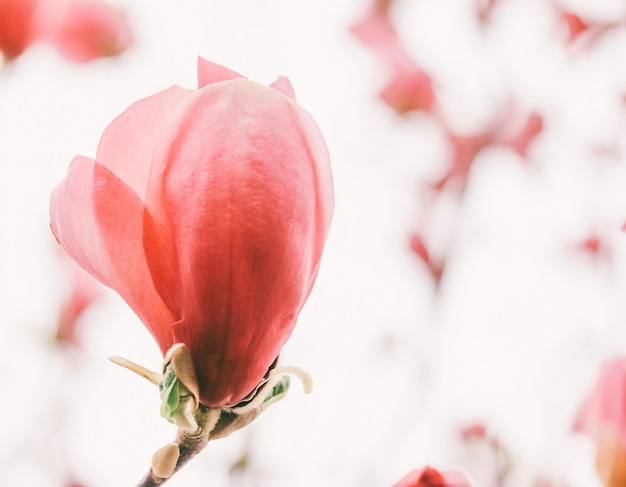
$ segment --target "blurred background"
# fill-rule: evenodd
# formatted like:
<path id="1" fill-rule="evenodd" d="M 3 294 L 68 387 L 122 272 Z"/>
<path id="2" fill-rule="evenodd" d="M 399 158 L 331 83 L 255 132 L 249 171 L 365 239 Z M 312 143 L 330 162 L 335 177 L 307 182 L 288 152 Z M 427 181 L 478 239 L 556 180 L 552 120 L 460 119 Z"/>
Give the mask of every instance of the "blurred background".
<path id="1" fill-rule="evenodd" d="M 477 487 L 601 486 L 595 470 L 595 447 L 591 440 L 572 431 L 572 423 L 603 362 L 626 352 L 626 235 L 622 231 L 626 215 L 626 5 L 623 0 L 357 0 L 301 2 L 290 0 L 121 0 L 110 5 L 124 12 L 127 46 L 86 61 L 63 53 L 56 41 L 36 40 L 0 68 L 0 401 L 0 486 L 102 487 L 135 484 L 147 470 L 153 452 L 174 438 L 176 428 L 160 417 L 158 391 L 152 385 L 106 360 L 115 353 L 158 371 L 162 358 L 154 341 L 118 295 L 85 281 L 61 252 L 49 229 L 48 200 L 75 155 L 93 156 L 105 125 L 133 102 L 174 84 L 195 88 L 198 55 L 268 85 L 280 74 L 290 78 L 300 104 L 315 118 L 327 140 L 334 171 L 336 198 L 335 216 L 316 286 L 281 357 L 284 363 L 301 366 L 312 374 L 315 387 L 307 396 L 295 380 L 289 394 L 241 432 L 214 442 L 169 481 L 170 486 L 303 487 L 390 486 L 411 470 L 426 465 L 463 470 Z M 57 7 L 51 0 L 38 23 Z"/>

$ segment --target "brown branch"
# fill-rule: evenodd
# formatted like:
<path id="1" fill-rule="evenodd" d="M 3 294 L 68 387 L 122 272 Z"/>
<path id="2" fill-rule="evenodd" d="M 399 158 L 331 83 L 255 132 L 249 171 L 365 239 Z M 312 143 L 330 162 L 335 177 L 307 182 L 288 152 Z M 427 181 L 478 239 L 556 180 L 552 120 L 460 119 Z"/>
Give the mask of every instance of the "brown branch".
<path id="1" fill-rule="evenodd" d="M 230 411 L 222 410 L 218 420 L 211 429 L 206 427 L 210 424 L 210 416 L 216 412 L 200 404 L 195 416 L 201 429 L 200 434 L 192 437 L 188 436 L 180 428 L 174 442 L 178 447 L 180 452 L 175 466 L 172 475 L 182 468 L 185 464 L 205 448 L 209 440 L 225 437 L 238 430 L 244 427 L 256 418 L 261 412 L 263 408 L 261 407 L 254 409 L 243 414 L 236 414 Z M 165 478 L 155 475 L 152 466 L 145 476 L 137 485 L 137 487 L 155 487 L 163 484 L 172 476 Z"/>

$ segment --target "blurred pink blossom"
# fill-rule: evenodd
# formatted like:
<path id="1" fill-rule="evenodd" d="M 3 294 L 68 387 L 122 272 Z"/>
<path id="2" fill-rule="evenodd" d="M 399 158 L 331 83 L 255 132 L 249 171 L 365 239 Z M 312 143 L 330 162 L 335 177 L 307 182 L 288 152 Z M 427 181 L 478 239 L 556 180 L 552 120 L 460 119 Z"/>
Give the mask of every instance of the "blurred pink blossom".
<path id="1" fill-rule="evenodd" d="M 435 94 L 433 88 L 433 83 L 430 76 L 418 67 L 404 62 L 397 62 L 392 79 L 380 94 L 381 99 L 398 113 L 403 114 L 412 111 L 421 111 L 430 112 L 434 106 L 435 100 Z"/>
<path id="2" fill-rule="evenodd" d="M 573 424 L 574 431 L 586 434 L 593 439 L 597 446 L 597 455 L 596 468 L 601 479 L 607 487 L 623 487 L 626 483 L 626 357 L 618 357 L 605 363 L 600 373 L 598 380 L 583 403 Z"/>
<path id="3" fill-rule="evenodd" d="M 444 270 L 444 263 L 433 259 L 422 237 L 419 233 L 414 233 L 410 239 L 410 248 L 422 261 L 436 284 L 440 283 Z"/>
<path id="4" fill-rule="evenodd" d="M 428 466 L 422 469 L 416 470 L 411 472 L 392 487 L 471 487 L 469 482 L 463 474 L 454 470 L 440 471 Z"/>
<path id="5" fill-rule="evenodd" d="M 125 11 L 102 0 L 49 0 L 40 7 L 40 13 L 37 17 L 36 28 L 40 37 L 54 45 L 62 56 L 68 60 L 81 63 L 104 57 L 116 56 L 124 52 L 130 45 L 132 41 L 131 31 Z"/>
<path id="6" fill-rule="evenodd" d="M 83 63 L 99 58 L 119 55 L 129 47 L 132 41 L 131 31 L 125 11 L 102 0 L 0 0 L 0 50 L 6 60 L 12 60 L 23 53 L 34 42 L 46 42 L 54 46 L 64 58 L 71 61 Z"/>
<path id="7" fill-rule="evenodd" d="M 33 42 L 35 36 L 32 27 L 32 22 L 34 14 L 38 4 L 38 0 L 0 0 L 0 51 L 6 60 L 10 61 L 23 53 L 26 48 Z"/>
<path id="8" fill-rule="evenodd" d="M 474 134 L 464 135 L 449 134 L 449 141 L 451 148 L 450 162 L 446 171 L 432 186 L 436 191 L 440 191 L 452 184 L 457 192 L 463 193 L 465 189 L 471 168 L 477 156 L 483 148 L 487 147 L 491 142 L 491 135 L 487 132 Z"/>
<path id="9" fill-rule="evenodd" d="M 572 12 L 566 11 L 562 13 L 562 17 L 561 17 L 567 28 L 567 42 L 570 43 L 574 41 L 580 35 L 584 32 L 588 30 L 589 26 L 586 22 L 582 20 L 580 16 Z"/>
<path id="10" fill-rule="evenodd" d="M 81 268 L 72 260 L 67 256 L 63 254 L 63 265 L 70 281 L 70 292 L 68 296 L 62 303 L 57 322 L 56 338 L 57 342 L 77 344 L 76 327 L 80 318 L 86 309 L 103 295 L 103 289 L 100 283 L 93 277 Z"/>
<path id="11" fill-rule="evenodd" d="M 578 413 L 573 426 L 575 431 L 587 434 L 597 443 L 601 442 L 604 436 L 608 434 L 616 434 L 622 446 L 626 450 L 626 357 L 619 357 L 606 362 L 601 371 L 596 383 L 584 401 Z"/>

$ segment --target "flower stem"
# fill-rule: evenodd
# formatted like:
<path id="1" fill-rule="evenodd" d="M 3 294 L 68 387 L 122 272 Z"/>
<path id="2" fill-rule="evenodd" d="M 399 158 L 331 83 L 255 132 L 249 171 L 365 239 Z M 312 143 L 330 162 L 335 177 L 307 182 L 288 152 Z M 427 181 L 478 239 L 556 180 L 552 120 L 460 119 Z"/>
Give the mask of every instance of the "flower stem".
<path id="1" fill-rule="evenodd" d="M 177 461 L 172 475 L 185 465 L 188 461 L 201 451 L 202 451 L 208 442 L 210 433 L 204 434 L 198 437 L 191 438 L 187 436 L 179 429 L 175 442 L 179 446 L 180 454 Z M 150 487 L 159 486 L 165 483 L 170 477 L 163 478 L 156 475 L 152 466 L 144 477 L 137 485 L 137 487 Z"/>

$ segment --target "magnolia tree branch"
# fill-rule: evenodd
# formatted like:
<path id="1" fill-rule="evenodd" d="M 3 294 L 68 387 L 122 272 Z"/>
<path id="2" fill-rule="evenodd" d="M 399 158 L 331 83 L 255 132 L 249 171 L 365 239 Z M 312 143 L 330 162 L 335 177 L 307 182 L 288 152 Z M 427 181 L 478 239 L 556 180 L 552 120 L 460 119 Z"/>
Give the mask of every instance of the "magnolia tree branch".
<path id="1" fill-rule="evenodd" d="M 116 356 L 110 357 L 112 361 L 140 375 L 159 387 L 161 398 L 161 415 L 177 426 L 178 430 L 175 440 L 159 449 L 153 456 L 150 470 L 136 487 L 149 487 L 162 485 L 205 447 L 210 440 L 225 437 L 249 424 L 266 408 L 286 395 L 290 382 L 289 376 L 294 375 L 302 380 L 305 394 L 312 390 L 312 381 L 310 375 L 298 367 L 277 365 L 278 358 L 274 361 L 258 386 L 242 401 L 232 406 L 208 407 L 199 402 L 199 388 L 189 350 L 182 344 L 174 344 L 167 353 L 164 359 L 163 374 L 154 373 L 128 360 Z"/>
<path id="2" fill-rule="evenodd" d="M 175 473 L 183 467 L 187 462 L 201 451 L 207 445 L 208 441 L 225 437 L 247 425 L 257 417 L 265 407 L 261 406 L 246 411 L 241 414 L 219 408 L 209 408 L 201 405 L 194 415 L 200 429 L 199 433 L 191 436 L 180 427 L 174 442 L 165 446 L 155 453 L 150 469 L 136 487 L 150 487 L 162 485 Z"/>

